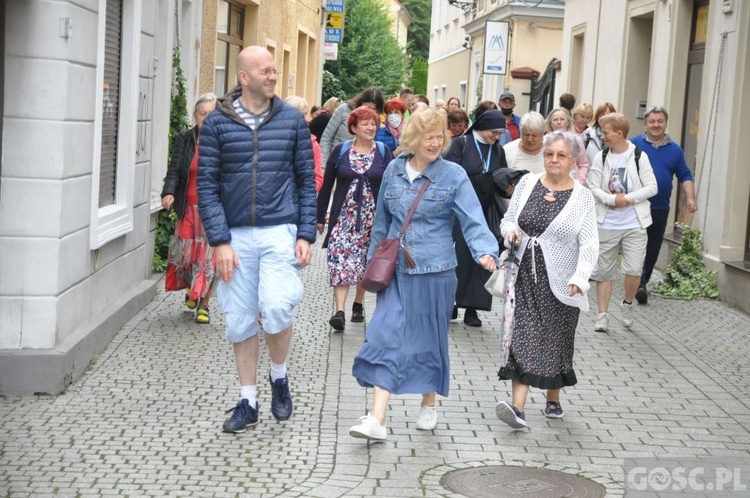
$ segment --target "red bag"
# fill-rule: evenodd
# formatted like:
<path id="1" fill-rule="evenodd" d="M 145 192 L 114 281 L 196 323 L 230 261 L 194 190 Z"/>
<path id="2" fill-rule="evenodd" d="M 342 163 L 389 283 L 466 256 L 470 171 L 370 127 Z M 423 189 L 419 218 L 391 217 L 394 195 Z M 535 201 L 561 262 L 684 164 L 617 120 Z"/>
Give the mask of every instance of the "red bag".
<path id="1" fill-rule="evenodd" d="M 392 277 L 395 271 L 396 264 L 398 257 L 398 250 L 400 243 L 400 239 L 385 239 L 379 243 L 374 252 L 373 256 L 369 262 L 362 281 L 362 287 L 367 291 L 375 293 L 382 291 L 390 285 Z"/>
<path id="2" fill-rule="evenodd" d="M 184 281 L 184 279 L 180 278 L 177 274 L 176 265 L 170 263 L 167 267 L 165 278 L 165 291 L 175 291 L 185 289 L 189 287 Z"/>

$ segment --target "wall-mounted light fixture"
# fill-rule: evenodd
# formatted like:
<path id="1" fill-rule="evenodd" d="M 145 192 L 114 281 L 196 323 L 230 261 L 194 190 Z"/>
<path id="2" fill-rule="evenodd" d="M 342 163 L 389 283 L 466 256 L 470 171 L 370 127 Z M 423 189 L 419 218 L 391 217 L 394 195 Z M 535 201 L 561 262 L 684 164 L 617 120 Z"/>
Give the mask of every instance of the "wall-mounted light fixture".
<path id="1" fill-rule="evenodd" d="M 461 8 L 465 13 L 471 13 L 476 12 L 477 8 L 476 4 L 476 0 L 448 0 L 448 3 L 453 6 Z"/>

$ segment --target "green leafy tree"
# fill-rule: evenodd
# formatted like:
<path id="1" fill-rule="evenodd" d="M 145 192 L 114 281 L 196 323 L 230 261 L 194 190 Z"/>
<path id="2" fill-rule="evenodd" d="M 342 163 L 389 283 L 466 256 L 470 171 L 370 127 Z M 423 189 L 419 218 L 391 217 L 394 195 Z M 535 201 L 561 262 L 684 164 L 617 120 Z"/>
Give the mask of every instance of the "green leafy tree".
<path id="1" fill-rule="evenodd" d="M 408 29 L 407 38 L 408 45 L 407 52 L 413 59 L 420 59 L 427 60 L 429 56 L 430 30 L 431 14 L 431 0 L 401 0 L 402 5 L 406 8 L 410 15 L 412 22 Z"/>
<path id="2" fill-rule="evenodd" d="M 407 61 L 397 41 L 390 31 L 390 19 L 379 0 L 348 0 L 346 5 L 344 38 L 338 49 L 338 61 L 326 61 L 325 68 L 333 77 L 339 81 L 345 97 L 349 99 L 367 87 L 376 86 L 386 95 L 396 94 L 404 83 L 407 70 Z M 332 94 L 324 85 L 323 94 Z"/>
<path id="3" fill-rule="evenodd" d="M 423 59 L 416 59 L 413 61 L 412 68 L 411 77 L 408 85 L 414 90 L 416 94 L 427 94 L 428 63 Z"/>
<path id="4" fill-rule="evenodd" d="M 322 102 L 326 102 L 329 98 L 335 97 L 341 99 L 345 98 L 341 83 L 335 75 L 325 69 L 323 72 L 323 87 Z"/>

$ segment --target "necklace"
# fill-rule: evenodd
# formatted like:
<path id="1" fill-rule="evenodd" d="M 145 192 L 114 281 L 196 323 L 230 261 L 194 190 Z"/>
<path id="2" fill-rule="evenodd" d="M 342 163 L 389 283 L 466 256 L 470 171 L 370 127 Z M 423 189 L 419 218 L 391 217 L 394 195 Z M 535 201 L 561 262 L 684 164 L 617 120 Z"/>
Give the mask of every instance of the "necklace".
<path id="1" fill-rule="evenodd" d="M 559 190 L 567 190 L 563 184 L 555 185 L 557 187 L 564 187 L 562 188 L 554 189 L 550 187 L 545 186 L 543 182 L 540 180 L 540 184 L 547 192 L 543 195 L 543 199 L 548 202 L 555 202 L 556 200 L 555 192 Z"/>

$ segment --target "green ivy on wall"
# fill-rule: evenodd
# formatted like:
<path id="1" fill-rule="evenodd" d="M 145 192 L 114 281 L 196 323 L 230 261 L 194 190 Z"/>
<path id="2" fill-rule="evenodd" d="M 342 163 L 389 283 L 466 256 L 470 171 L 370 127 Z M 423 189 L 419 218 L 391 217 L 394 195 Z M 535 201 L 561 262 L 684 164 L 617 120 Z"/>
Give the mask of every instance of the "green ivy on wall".
<path id="1" fill-rule="evenodd" d="M 703 259 L 703 250 L 700 230 L 694 229 L 682 224 L 676 224 L 683 232 L 682 245 L 673 252 L 671 261 L 664 272 L 664 280 L 653 286 L 652 290 L 667 297 L 689 300 L 703 297 L 714 298 L 718 297 L 716 273 L 707 268 Z"/>
<path id="2" fill-rule="evenodd" d="M 169 139 L 169 151 L 172 151 L 174 139 L 182 132 L 191 127 L 187 106 L 187 96 L 186 81 L 181 66 L 179 45 L 174 49 L 172 63 L 175 74 L 175 85 L 171 101 Z M 160 210 L 157 217 L 154 254 L 152 260 L 152 271 L 161 272 L 166 270 L 169 244 L 171 237 L 175 232 L 176 213 L 172 210 Z"/>

